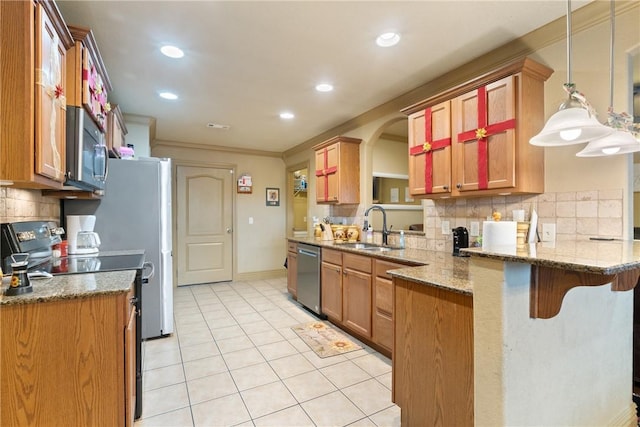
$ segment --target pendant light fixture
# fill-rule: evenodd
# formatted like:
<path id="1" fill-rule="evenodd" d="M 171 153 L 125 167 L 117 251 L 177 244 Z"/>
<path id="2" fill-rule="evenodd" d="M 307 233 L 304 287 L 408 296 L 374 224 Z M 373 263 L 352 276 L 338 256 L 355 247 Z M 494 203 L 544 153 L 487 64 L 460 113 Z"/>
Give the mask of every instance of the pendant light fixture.
<path id="1" fill-rule="evenodd" d="M 631 153 L 640 151 L 640 141 L 632 134 L 633 118 L 627 113 L 616 114 L 613 110 L 614 72 L 614 58 L 615 12 L 614 0 L 610 0 L 610 99 L 607 125 L 612 128 L 614 132 L 604 137 L 592 141 L 581 151 L 575 155 L 579 157 L 592 157 Z"/>
<path id="2" fill-rule="evenodd" d="M 547 122 L 541 132 L 530 139 L 530 144 L 538 146 L 562 146 L 583 143 L 605 136 L 613 132 L 613 130 L 599 123 L 595 116 L 595 112 L 582 93 L 577 91 L 575 84 L 571 82 L 572 73 L 571 64 L 572 49 L 571 40 L 571 1 L 567 0 L 567 82 L 562 86 L 568 95 L 568 99 L 560 105 L 559 109 Z"/>

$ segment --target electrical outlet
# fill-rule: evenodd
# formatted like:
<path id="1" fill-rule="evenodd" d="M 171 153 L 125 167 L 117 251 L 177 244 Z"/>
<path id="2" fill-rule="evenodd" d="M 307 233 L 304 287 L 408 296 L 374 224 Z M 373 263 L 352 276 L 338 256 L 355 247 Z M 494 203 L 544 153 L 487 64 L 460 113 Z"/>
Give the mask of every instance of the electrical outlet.
<path id="1" fill-rule="evenodd" d="M 477 221 L 472 221 L 470 224 L 470 235 L 471 237 L 475 237 L 479 236 L 479 222 Z"/>
<path id="2" fill-rule="evenodd" d="M 443 235 L 446 235 L 451 233 L 449 221 L 442 221 L 441 224 L 441 230 Z"/>
<path id="3" fill-rule="evenodd" d="M 541 240 L 544 242 L 555 242 L 556 238 L 556 224 L 550 223 L 543 223 L 542 226 L 542 233 Z"/>
<path id="4" fill-rule="evenodd" d="M 249 225 L 252 225 L 254 223 L 254 219 L 253 217 L 249 217 L 248 220 Z"/>

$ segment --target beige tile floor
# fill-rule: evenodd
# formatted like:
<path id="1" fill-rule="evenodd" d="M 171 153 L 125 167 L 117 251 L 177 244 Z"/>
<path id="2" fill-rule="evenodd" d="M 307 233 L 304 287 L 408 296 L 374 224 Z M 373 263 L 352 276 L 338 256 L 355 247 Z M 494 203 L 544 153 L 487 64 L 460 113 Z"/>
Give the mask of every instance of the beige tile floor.
<path id="1" fill-rule="evenodd" d="M 144 342 L 143 415 L 134 426 L 366 426 L 391 427 L 400 425 L 400 409 L 391 402 L 391 361 L 364 344 L 362 350 L 321 359 L 290 329 L 293 325 L 316 319 L 288 296 L 285 277 L 277 279 L 198 285 L 176 289 L 174 295 L 175 333 L 168 337 Z"/>

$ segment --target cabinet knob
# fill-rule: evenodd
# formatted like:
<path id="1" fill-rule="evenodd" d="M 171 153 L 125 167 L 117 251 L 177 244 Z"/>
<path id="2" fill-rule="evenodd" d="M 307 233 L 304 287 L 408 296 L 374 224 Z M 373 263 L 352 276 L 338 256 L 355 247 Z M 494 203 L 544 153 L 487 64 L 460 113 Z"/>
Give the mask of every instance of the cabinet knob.
<path id="1" fill-rule="evenodd" d="M 462 184 L 461 183 L 457 183 L 456 186 L 457 189 L 461 189 L 462 188 Z"/>
<path id="2" fill-rule="evenodd" d="M 345 271 L 344 269 L 342 273 L 345 277 L 347 274 L 346 269 Z"/>
<path id="3" fill-rule="evenodd" d="M 448 191 L 449 190 L 449 186 L 448 185 L 444 185 L 446 186 L 443 186 L 443 190 Z"/>

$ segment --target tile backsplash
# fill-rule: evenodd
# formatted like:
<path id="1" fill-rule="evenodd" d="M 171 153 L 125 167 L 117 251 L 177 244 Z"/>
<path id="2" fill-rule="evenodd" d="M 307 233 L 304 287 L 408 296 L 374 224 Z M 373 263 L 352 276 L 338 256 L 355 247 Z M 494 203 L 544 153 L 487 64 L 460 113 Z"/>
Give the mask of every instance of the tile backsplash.
<path id="1" fill-rule="evenodd" d="M 623 189 L 587 191 L 548 193 L 537 195 L 513 196 L 501 196 L 481 198 L 433 200 L 424 200 L 424 231 L 426 239 L 426 248 L 432 250 L 448 251 L 452 249 L 452 233 L 442 234 L 442 221 L 449 221 L 450 228 L 463 226 L 470 230 L 472 221 L 478 221 L 481 233 L 482 223 L 496 211 L 501 214 L 503 220 L 511 220 L 513 210 L 525 210 L 525 221 L 529 221 L 534 208 L 538 215 L 538 232 L 541 233 L 542 224 L 556 224 L 556 240 L 586 240 L 593 236 L 619 238 L 623 238 Z M 474 242 L 476 237 L 470 237 L 470 242 Z"/>
<path id="2" fill-rule="evenodd" d="M 0 187 L 0 223 L 36 220 L 50 220 L 58 222 L 60 218 L 60 200 L 49 197 L 43 197 L 40 190 L 17 189 L 8 187 Z"/>

